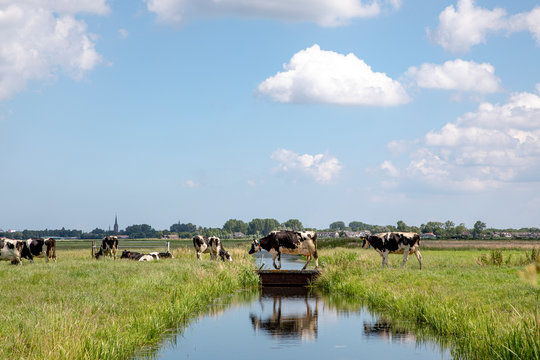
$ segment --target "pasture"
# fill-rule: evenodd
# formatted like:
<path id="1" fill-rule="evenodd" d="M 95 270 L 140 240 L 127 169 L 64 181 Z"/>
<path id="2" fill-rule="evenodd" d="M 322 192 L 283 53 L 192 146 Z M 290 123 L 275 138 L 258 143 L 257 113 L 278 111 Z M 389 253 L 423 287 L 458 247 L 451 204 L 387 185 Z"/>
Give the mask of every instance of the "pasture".
<path id="1" fill-rule="evenodd" d="M 182 327 L 200 314 L 209 310 L 209 304 L 241 289 L 257 289 L 259 280 L 253 271 L 255 259 L 247 254 L 249 241 L 224 241 L 224 245 L 234 259 L 233 263 L 211 262 L 207 253 L 198 262 L 191 241 L 171 241 L 171 249 L 176 258 L 144 263 L 126 260 L 103 259 L 98 261 L 90 258 L 90 248 L 78 242 L 73 245 L 62 243 L 57 247 L 58 263 L 46 265 L 41 258 L 33 265 L 13 266 L 0 261 L 0 278 L 2 282 L 2 311 L 0 315 L 0 358 L 49 359 L 128 359 L 143 346 L 156 344 L 168 329 Z M 502 262 L 494 266 L 490 250 L 439 250 L 423 249 L 424 269 L 420 272 L 416 258 L 410 258 L 404 269 L 399 269 L 401 255 L 390 255 L 390 269 L 381 270 L 381 258 L 373 249 L 359 249 L 356 243 L 352 249 L 322 245 L 319 258 L 325 267 L 315 286 L 331 301 L 353 307 L 365 306 L 394 320 L 405 320 L 417 334 L 428 333 L 449 346 L 456 357 L 475 359 L 497 358 L 506 359 L 540 359 L 539 286 L 518 279 L 518 272 L 523 270 L 531 250 L 501 250 Z"/>

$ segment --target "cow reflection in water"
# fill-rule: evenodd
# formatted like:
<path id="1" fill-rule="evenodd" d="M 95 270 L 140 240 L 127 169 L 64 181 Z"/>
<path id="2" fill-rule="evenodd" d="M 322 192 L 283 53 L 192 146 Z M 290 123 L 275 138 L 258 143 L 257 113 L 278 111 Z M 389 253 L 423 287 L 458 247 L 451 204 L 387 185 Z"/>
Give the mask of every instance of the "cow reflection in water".
<path id="1" fill-rule="evenodd" d="M 387 340 L 391 342 L 408 343 L 412 343 L 416 342 L 416 338 L 412 332 L 405 330 L 399 328 L 392 325 L 392 323 L 383 319 L 380 319 L 373 323 L 364 322 L 364 335 L 368 336 L 377 336 Z"/>
<path id="2" fill-rule="evenodd" d="M 261 298 L 261 307 L 263 304 L 264 300 L 272 299 L 272 315 L 257 315 L 250 312 L 250 318 L 253 328 L 257 332 L 260 330 L 270 335 L 275 338 L 287 338 L 291 339 L 298 338 L 305 342 L 317 339 L 318 327 L 318 299 L 315 297 L 308 297 L 306 293 L 305 298 L 285 296 L 281 294 L 275 294 Z"/>

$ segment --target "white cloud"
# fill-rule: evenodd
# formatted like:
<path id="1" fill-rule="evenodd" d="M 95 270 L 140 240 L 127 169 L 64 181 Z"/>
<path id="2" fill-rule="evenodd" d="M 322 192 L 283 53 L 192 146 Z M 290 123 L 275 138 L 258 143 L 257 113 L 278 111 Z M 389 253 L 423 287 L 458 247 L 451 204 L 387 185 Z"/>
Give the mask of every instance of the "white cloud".
<path id="1" fill-rule="evenodd" d="M 412 67 L 408 69 L 406 76 L 411 77 L 419 87 L 426 88 L 466 91 L 484 93 L 492 93 L 500 90 L 500 79 L 494 75 L 495 69 L 490 63 L 479 63 L 457 59 L 453 61 L 448 61 L 441 65 L 425 63 L 420 68 Z"/>
<path id="2" fill-rule="evenodd" d="M 392 162 L 387 160 L 388 161 L 384 161 L 381 165 L 380 168 L 386 172 L 389 175 L 393 177 L 395 177 L 399 176 L 399 170 L 394 166 Z"/>
<path id="3" fill-rule="evenodd" d="M 74 78 L 79 78 L 87 71 L 92 69 L 102 61 L 102 56 L 96 52 L 93 36 L 87 32 L 87 24 L 75 18 L 76 13 L 87 13 L 104 14 L 108 13 L 109 9 L 104 0 L 90 1 L 78 1 L 58 0 L 54 1 L 21 0 L 0 2 L 0 99 L 6 98 L 23 89 L 28 81 L 54 76 L 60 69 Z"/>
<path id="4" fill-rule="evenodd" d="M 190 179 L 190 180 L 185 181 L 183 184 L 184 187 L 193 188 L 195 188 L 200 187 L 200 183 Z"/>
<path id="5" fill-rule="evenodd" d="M 506 26 L 505 22 L 506 10 L 499 8 L 489 10 L 474 6 L 474 0 L 458 0 L 457 9 L 452 5 L 448 6 L 439 16 L 439 26 L 434 32 L 429 34 L 432 40 L 447 49 L 454 52 L 461 52 L 468 51 L 471 46 L 485 42 L 485 38 L 488 33 L 503 30 Z"/>
<path id="6" fill-rule="evenodd" d="M 125 39 L 129 36 L 129 32 L 125 29 L 121 28 L 123 29 L 119 29 L 118 31 L 121 38 Z"/>
<path id="7" fill-rule="evenodd" d="M 403 87 L 398 81 L 393 80 L 383 73 L 375 72 L 363 61 L 353 54 L 343 55 L 335 52 L 321 50 L 318 44 L 294 54 L 289 63 L 284 65 L 284 71 L 278 73 L 262 82 L 257 88 L 260 93 L 270 96 L 273 100 L 289 103 L 322 103 L 342 105 L 383 106 L 394 106 L 406 103 L 410 100 Z"/>
<path id="8" fill-rule="evenodd" d="M 330 183 L 337 177 L 341 170 L 342 166 L 338 159 L 327 154 L 315 154 L 317 155 L 304 154 L 300 155 L 290 150 L 284 149 L 277 149 L 270 157 L 279 164 L 277 166 L 274 170 L 280 172 L 295 172 L 303 174 L 313 178 L 317 182 L 323 184 Z"/>
<path id="9" fill-rule="evenodd" d="M 358 0 L 290 0 L 286 1 L 280 0 L 218 0 L 146 0 L 148 10 L 156 14 L 159 21 L 168 24 L 175 25 L 196 17 L 208 17 L 237 16 L 251 18 L 269 18 L 293 22 L 313 22 L 323 26 L 337 26 L 345 24 L 353 19 L 377 16 L 387 4 L 397 10 L 401 5 L 401 0 L 372 0 L 368 1 Z"/>
<path id="10" fill-rule="evenodd" d="M 479 106 L 477 111 L 468 113 L 438 130 L 428 132 L 420 142 L 416 150 L 409 154 L 410 161 L 406 171 L 397 170 L 409 181 L 418 181 L 440 189 L 452 189 L 460 191 L 477 191 L 501 187 L 519 182 L 540 180 L 540 96 L 529 93 L 512 94 L 506 104 L 483 103 Z M 380 167 L 391 173 L 393 170 L 389 161 L 385 161 Z"/>
<path id="11" fill-rule="evenodd" d="M 540 6 L 535 7 L 533 10 L 508 17 L 505 9 L 497 8 L 491 10 L 476 6 L 475 7 L 474 0 L 459 0 L 457 4 L 457 10 L 452 4 L 444 9 L 439 16 L 439 27 L 433 31 L 428 30 L 428 35 L 432 41 L 453 52 L 466 52 L 473 46 L 485 42 L 487 35 L 504 31 L 504 32 L 509 33 L 521 31 L 529 31 L 540 46 Z"/>

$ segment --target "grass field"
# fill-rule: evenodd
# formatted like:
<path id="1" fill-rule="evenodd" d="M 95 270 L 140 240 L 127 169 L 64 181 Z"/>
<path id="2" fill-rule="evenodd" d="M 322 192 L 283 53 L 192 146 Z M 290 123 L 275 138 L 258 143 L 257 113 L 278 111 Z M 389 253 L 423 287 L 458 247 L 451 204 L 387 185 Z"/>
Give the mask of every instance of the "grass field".
<path id="1" fill-rule="evenodd" d="M 142 346 L 158 342 L 166 330 L 177 326 L 206 311 L 213 300 L 243 288 L 256 288 L 259 280 L 252 270 L 252 261 L 245 250 L 230 249 L 235 263 L 196 261 L 194 252 L 181 249 L 174 250 L 176 258 L 153 262 L 143 263 L 126 260 L 95 260 L 90 258 L 89 250 L 58 250 L 58 263 L 46 265 L 42 259 L 37 259 L 34 265 L 13 266 L 6 262 L 0 262 L 0 280 L 2 284 L 0 322 L 0 359 L 128 359 Z"/>
<path id="2" fill-rule="evenodd" d="M 381 270 L 381 257 L 373 250 L 332 249 L 321 252 L 321 260 L 326 266 L 323 274 L 317 283 L 317 287 L 334 302 L 354 306 L 364 305 L 376 312 L 395 320 L 408 320 L 419 335 L 426 332 L 434 336 L 439 342 L 448 345 L 456 358 L 479 359 L 540 359 L 540 323 L 538 278 L 531 283 L 521 280 L 517 275 L 535 254 L 530 250 L 459 250 L 423 250 L 424 268 L 420 271 L 416 257 L 410 257 L 405 269 L 399 269 L 402 255 L 390 255 L 391 269 Z"/>
<path id="3" fill-rule="evenodd" d="M 209 304 L 242 288 L 257 289 L 258 279 L 253 270 L 255 260 L 246 253 L 250 242 L 242 241 L 225 242 L 225 246 L 232 254 L 234 263 L 210 262 L 206 253 L 203 261 L 197 261 L 189 240 L 171 244 L 176 258 L 155 263 L 142 263 L 125 260 L 91 260 L 89 247 L 77 248 L 63 245 L 58 248 L 58 263 L 46 264 L 39 258 L 34 265 L 13 266 L 0 261 L 0 278 L 2 282 L 0 322 L 0 359 L 127 359 L 144 346 L 158 343 L 168 329 L 181 327 L 199 314 L 209 311 Z M 423 250 L 424 269 L 420 271 L 415 257 L 410 257 L 405 269 L 398 269 L 402 256 L 390 255 L 391 269 L 381 270 L 381 257 L 373 249 L 359 249 L 357 243 L 350 248 L 332 248 L 340 243 L 321 247 L 319 254 L 325 270 L 315 285 L 329 301 L 344 306 L 365 306 L 392 319 L 407 320 L 420 337 L 426 332 L 449 346 L 457 358 L 484 359 L 540 359 L 539 293 L 538 278 L 531 284 L 517 277 L 532 257 L 531 250 Z"/>

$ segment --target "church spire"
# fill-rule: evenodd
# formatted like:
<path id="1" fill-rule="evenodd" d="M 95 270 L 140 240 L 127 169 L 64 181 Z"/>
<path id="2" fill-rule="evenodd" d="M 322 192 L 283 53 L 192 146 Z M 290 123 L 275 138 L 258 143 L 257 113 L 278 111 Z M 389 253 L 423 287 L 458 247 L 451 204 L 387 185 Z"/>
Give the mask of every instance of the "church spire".
<path id="1" fill-rule="evenodd" d="M 117 219 L 117 214 L 115 214 L 114 232 L 116 235 L 119 231 L 119 229 Z"/>

